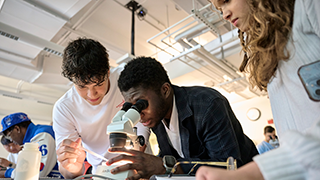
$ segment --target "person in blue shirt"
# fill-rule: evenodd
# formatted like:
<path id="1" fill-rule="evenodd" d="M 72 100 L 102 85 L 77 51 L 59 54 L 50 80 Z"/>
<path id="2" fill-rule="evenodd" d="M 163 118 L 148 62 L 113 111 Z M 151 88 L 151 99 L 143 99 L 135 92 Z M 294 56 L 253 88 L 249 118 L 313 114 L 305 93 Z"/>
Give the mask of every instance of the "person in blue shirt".
<path id="1" fill-rule="evenodd" d="M 15 113 L 8 115 L 2 119 L 1 123 L 2 127 L 2 132 L 1 130 L 0 135 L 4 135 L 8 139 L 12 141 L 17 144 L 22 145 L 31 142 L 35 142 L 39 144 L 39 150 L 41 153 L 41 163 L 40 168 L 39 177 L 46 177 L 63 178 L 59 172 L 58 167 L 56 152 L 54 130 L 53 132 L 52 126 L 46 125 L 35 125 L 27 115 L 27 114 L 19 112 L 20 113 Z M 9 168 L 5 173 L 5 177 L 14 178 L 15 172 L 14 174 L 15 169 Z"/>
<path id="2" fill-rule="evenodd" d="M 259 154 L 261 154 L 273 149 L 277 148 L 279 145 L 277 137 L 275 133 L 275 129 L 271 126 L 266 126 L 264 129 L 264 133 L 265 139 L 261 143 L 257 145 L 257 147 Z"/>

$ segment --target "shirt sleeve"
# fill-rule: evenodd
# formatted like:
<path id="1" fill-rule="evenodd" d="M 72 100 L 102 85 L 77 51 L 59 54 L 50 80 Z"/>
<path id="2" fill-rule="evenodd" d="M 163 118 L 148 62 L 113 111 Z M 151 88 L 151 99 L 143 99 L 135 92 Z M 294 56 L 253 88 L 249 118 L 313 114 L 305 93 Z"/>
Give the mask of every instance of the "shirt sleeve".
<path id="1" fill-rule="evenodd" d="M 75 141 L 79 136 L 78 131 L 77 133 L 76 128 L 74 125 L 73 121 L 75 121 L 72 116 L 68 111 L 68 109 L 64 104 L 59 102 L 60 103 L 56 103 L 53 109 L 53 129 L 55 133 L 56 147 L 56 149 L 58 149 L 61 142 L 65 139 L 70 139 Z"/>
<path id="2" fill-rule="evenodd" d="M 280 147 L 274 150 L 267 152 L 262 155 L 254 157 L 254 160 L 257 164 L 261 172 L 266 180 L 271 180 L 275 179 L 279 180 L 296 179 L 318 179 L 320 176 L 320 135 L 320 122 L 319 120 L 307 134 L 303 134 L 296 131 L 288 131 L 283 135 Z"/>
<path id="3" fill-rule="evenodd" d="M 31 142 L 37 142 L 39 145 L 39 150 L 41 153 L 41 159 L 40 172 L 39 177 L 46 177 L 53 169 L 57 162 L 57 158 L 55 145 L 55 141 L 53 137 L 48 133 L 44 132 L 38 134 L 31 139 Z"/>
<path id="4" fill-rule="evenodd" d="M 320 37 L 320 13 L 319 9 L 320 5 L 320 1 L 318 0 L 304 0 L 304 4 L 307 15 L 312 27 L 313 27 L 314 30 L 318 37 Z"/>
<path id="5" fill-rule="evenodd" d="M 14 169 L 12 168 L 8 168 L 5 173 L 5 178 L 14 178 Z"/>

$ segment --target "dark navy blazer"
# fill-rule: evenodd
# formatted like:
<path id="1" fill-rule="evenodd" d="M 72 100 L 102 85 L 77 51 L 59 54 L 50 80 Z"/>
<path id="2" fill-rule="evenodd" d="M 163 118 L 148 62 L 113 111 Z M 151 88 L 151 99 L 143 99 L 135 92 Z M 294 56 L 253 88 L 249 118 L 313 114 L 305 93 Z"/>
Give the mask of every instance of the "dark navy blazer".
<path id="1" fill-rule="evenodd" d="M 165 155 L 174 155 L 178 161 L 209 161 L 226 162 L 227 158 L 231 156 L 237 160 L 237 166 L 239 167 L 253 160 L 252 157 L 258 154 L 258 152 L 254 144 L 243 132 L 241 125 L 235 116 L 226 98 L 217 91 L 211 88 L 203 87 L 180 87 L 172 85 L 175 97 L 176 105 L 178 113 L 179 125 L 182 150 L 185 157 L 181 158 L 175 150 L 169 143 L 167 134 L 164 125 L 161 123 L 152 129 L 156 135 L 160 150 L 159 156 L 162 157 Z M 182 166 L 186 174 L 190 169 L 190 166 Z"/>

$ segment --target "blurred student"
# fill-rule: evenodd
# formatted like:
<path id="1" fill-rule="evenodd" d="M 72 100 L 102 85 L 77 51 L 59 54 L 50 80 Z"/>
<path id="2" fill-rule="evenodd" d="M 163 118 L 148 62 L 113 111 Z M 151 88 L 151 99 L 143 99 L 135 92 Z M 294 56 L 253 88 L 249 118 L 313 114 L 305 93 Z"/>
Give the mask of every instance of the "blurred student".
<path id="1" fill-rule="evenodd" d="M 264 129 L 264 135 L 265 139 L 259 144 L 258 143 L 257 147 L 259 154 L 261 154 L 270 150 L 277 148 L 279 145 L 278 139 L 275 133 L 275 129 L 271 126 L 266 126 Z"/>
<path id="2" fill-rule="evenodd" d="M 258 156 L 254 157 L 254 162 L 250 163 L 235 171 L 224 171 L 217 169 L 206 167 L 201 167 L 196 175 L 198 180 L 233 179 L 253 179 L 257 180 L 262 179 L 267 179 L 275 180 L 288 179 L 292 180 L 299 179 L 319 179 L 320 173 L 320 103 L 311 100 L 308 96 L 298 76 L 298 69 L 302 66 L 320 60 L 320 12 L 318 8 L 320 4 L 319 0 L 233 0 L 224 1 L 216 0 L 211 0 L 218 10 L 223 13 L 223 18 L 229 21 L 239 29 L 239 34 L 245 57 L 240 67 L 240 71 L 246 71 L 250 73 L 249 77 L 251 84 L 263 90 L 267 90 L 269 95 L 275 126 L 281 142 L 281 146 L 276 149 Z"/>
<path id="3" fill-rule="evenodd" d="M 3 136 L 1 138 L 1 143 L 5 149 L 9 152 L 9 154 L 7 158 L 1 158 L 0 156 L 0 166 L 7 168 L 7 170 L 3 172 L 1 172 L 0 177 L 4 178 L 11 178 L 11 176 L 9 176 L 10 172 L 13 171 L 13 170 L 16 166 L 18 156 L 18 152 L 22 149 L 21 146 L 15 143 L 14 143 L 8 139 Z"/>
<path id="4" fill-rule="evenodd" d="M 20 113 L 15 113 L 8 115 L 3 118 L 1 122 L 2 128 L 1 134 L 3 134 L 6 138 L 19 145 L 22 145 L 29 142 L 35 142 L 39 144 L 39 150 L 41 153 L 41 161 L 39 177 L 49 177 L 62 178 L 62 177 L 58 170 L 57 156 L 55 150 L 55 143 L 54 134 L 52 126 L 46 125 L 35 125 L 28 116 L 24 113 L 18 112 Z M 11 178 L 14 178 L 14 169 L 9 173 L 8 171 L 8 176 L 10 175 Z"/>

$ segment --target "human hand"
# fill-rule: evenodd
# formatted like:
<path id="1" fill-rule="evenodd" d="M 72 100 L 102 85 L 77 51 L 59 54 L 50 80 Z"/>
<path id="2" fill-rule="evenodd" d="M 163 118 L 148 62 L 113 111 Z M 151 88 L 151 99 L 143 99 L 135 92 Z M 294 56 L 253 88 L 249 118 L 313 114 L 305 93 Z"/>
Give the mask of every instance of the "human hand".
<path id="1" fill-rule="evenodd" d="M 242 180 L 262 180 L 264 179 L 256 163 L 255 162 L 251 162 L 234 171 L 228 171 L 223 169 L 210 167 L 206 166 L 202 166 L 197 170 L 196 175 L 196 180 L 235 180 L 233 179 Z"/>
<path id="2" fill-rule="evenodd" d="M 232 177 L 232 172 L 227 171 L 223 169 L 218 168 L 214 168 L 206 166 L 202 166 L 197 170 L 196 175 L 196 180 L 233 180 Z M 235 179 L 237 179 L 236 177 Z"/>
<path id="3" fill-rule="evenodd" d="M 58 158 L 57 158 L 60 163 L 60 167 L 61 166 L 65 169 L 71 173 L 76 174 L 82 173 L 83 164 L 86 156 L 86 152 L 79 148 L 81 145 L 81 138 L 79 138 L 75 141 L 71 141 L 73 140 L 67 139 L 63 140 L 59 147 L 57 151 L 56 151 Z"/>
<path id="4" fill-rule="evenodd" d="M 9 165 L 11 162 L 4 158 L 0 158 L 0 166 L 5 167 L 9 167 Z"/>
<path id="5" fill-rule="evenodd" d="M 111 170 L 111 173 L 114 174 L 124 171 L 129 170 L 136 170 L 138 174 L 134 174 L 133 176 L 127 178 L 126 180 L 137 180 L 141 178 L 150 178 L 152 175 L 157 174 L 164 174 L 166 170 L 165 169 L 163 165 L 162 158 L 147 154 L 144 153 L 139 151 L 133 150 L 129 150 L 125 148 L 111 148 L 110 147 L 109 152 L 114 153 L 124 153 L 110 159 L 107 163 L 108 167 L 114 163 L 119 162 L 123 160 L 133 162 L 123 165 L 121 165 Z"/>

